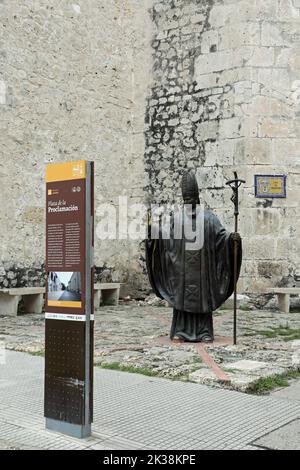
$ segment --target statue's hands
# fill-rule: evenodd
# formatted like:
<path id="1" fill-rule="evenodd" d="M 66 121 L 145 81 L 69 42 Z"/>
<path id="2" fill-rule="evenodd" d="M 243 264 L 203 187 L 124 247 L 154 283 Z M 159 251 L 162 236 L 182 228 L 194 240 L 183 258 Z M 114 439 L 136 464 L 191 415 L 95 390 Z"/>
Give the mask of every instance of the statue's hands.
<path id="1" fill-rule="evenodd" d="M 239 233 L 235 232 L 233 233 L 231 233 L 231 237 L 234 242 L 236 242 L 240 243 L 241 239 L 241 237 Z"/>

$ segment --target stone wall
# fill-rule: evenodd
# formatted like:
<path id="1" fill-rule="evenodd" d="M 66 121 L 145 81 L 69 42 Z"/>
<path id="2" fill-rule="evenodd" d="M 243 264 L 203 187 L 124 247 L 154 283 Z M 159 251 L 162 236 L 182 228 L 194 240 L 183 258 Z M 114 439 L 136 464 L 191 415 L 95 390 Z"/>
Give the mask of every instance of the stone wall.
<path id="1" fill-rule="evenodd" d="M 151 37 L 152 31 L 148 0 L 23 0 L 0 0 L 0 63 L 0 153 L 0 235 L 0 287 L 39 284 L 43 281 L 45 206 L 45 188 L 44 181 L 45 163 L 84 159 L 94 160 L 96 175 L 96 208 L 102 202 L 117 204 L 119 195 L 128 195 L 131 201 L 142 200 L 145 183 L 143 162 L 144 146 L 144 111 L 151 66 Z M 140 271 L 140 246 L 126 241 L 100 241 L 96 238 L 95 258 L 97 277 L 127 281 L 130 272 L 132 281 Z"/>
<path id="2" fill-rule="evenodd" d="M 176 200 L 180 198 L 180 176 L 185 168 L 195 168 L 202 191 L 202 200 L 206 206 L 216 212 L 228 229 L 233 227 L 233 211 L 230 190 L 225 185 L 235 168 L 246 183 L 241 192 L 240 213 L 240 231 L 244 239 L 244 261 L 239 290 L 253 296 L 262 293 L 270 286 L 295 285 L 300 280 L 299 207 L 300 160 L 299 155 L 300 116 L 299 67 L 300 2 L 289 0 L 203 0 L 161 0 L 154 3 L 153 20 L 156 26 L 156 34 L 152 43 L 154 60 L 153 84 L 148 103 L 145 163 L 148 176 L 148 188 L 154 201 Z M 254 195 L 254 174 L 287 174 L 287 199 L 256 199 Z"/>
<path id="3" fill-rule="evenodd" d="M 241 192 L 240 231 L 244 239 L 244 261 L 239 290 L 255 296 L 270 286 L 296 284 L 300 282 L 299 201 L 300 168 L 299 150 L 300 138 L 300 0 L 95 0 L 0 0 L 1 32 L 0 61 L 0 186 L 0 287 L 40 283 L 43 277 L 45 204 L 44 176 L 45 162 L 83 159 L 95 160 L 96 167 L 96 209 L 101 202 L 117 204 L 119 195 L 129 197 L 129 203 L 144 201 L 147 192 L 156 203 L 180 199 L 180 182 L 182 171 L 187 168 L 195 169 L 202 190 L 201 197 L 206 206 L 216 212 L 229 230 L 233 227 L 231 195 L 225 183 L 235 169 L 247 181 Z M 95 257 L 97 278 L 127 282 L 138 289 L 150 288 L 143 272 L 144 262 L 141 243 L 129 240 L 101 241 L 96 237 Z M 254 174 L 287 174 L 287 199 L 261 200 L 254 198 Z"/>

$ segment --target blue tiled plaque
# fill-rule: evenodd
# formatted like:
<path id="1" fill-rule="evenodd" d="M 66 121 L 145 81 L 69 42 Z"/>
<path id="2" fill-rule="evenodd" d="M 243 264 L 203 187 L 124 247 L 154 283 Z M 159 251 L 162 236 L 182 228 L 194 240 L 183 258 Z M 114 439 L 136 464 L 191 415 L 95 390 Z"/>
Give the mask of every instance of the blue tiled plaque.
<path id="1" fill-rule="evenodd" d="M 255 175 L 255 197 L 260 198 L 286 198 L 286 175 Z"/>

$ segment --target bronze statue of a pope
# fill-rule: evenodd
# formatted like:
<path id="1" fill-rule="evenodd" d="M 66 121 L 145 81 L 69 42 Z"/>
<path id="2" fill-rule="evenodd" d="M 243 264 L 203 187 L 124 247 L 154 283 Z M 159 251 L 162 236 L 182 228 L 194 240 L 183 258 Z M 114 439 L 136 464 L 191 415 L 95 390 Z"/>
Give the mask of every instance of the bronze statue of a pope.
<path id="1" fill-rule="evenodd" d="M 171 339 L 177 337 L 185 341 L 194 342 L 212 342 L 214 338 L 213 323 L 213 311 L 217 310 L 233 292 L 234 287 L 233 274 L 233 246 L 236 241 L 238 252 L 238 277 L 241 265 L 242 255 L 241 240 L 239 234 L 226 231 L 216 215 L 209 211 L 200 209 L 199 190 L 195 175 L 191 172 L 185 172 L 182 179 L 182 194 L 184 204 L 180 210 L 171 212 L 169 227 L 169 237 L 163 236 L 161 228 L 157 238 L 148 237 L 146 241 L 146 255 L 148 274 L 151 285 L 157 296 L 167 301 L 173 308 L 173 319 L 170 334 Z M 181 236 L 177 236 L 179 232 L 177 227 L 181 224 Z M 193 227 L 187 233 L 186 226 Z M 200 244 L 194 241 L 201 240 Z"/>

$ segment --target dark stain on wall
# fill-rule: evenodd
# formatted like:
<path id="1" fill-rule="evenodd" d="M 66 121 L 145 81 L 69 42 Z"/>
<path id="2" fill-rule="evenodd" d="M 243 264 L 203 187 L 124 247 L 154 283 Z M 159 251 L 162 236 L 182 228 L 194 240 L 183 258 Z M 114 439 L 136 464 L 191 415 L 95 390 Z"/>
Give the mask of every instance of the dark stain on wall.
<path id="1" fill-rule="evenodd" d="M 195 57 L 201 53 L 201 35 L 210 27 L 208 20 L 211 8 L 218 1 L 210 0 L 188 0 L 183 2 L 175 0 L 161 0 L 154 5 L 151 12 L 153 21 L 157 29 L 157 34 L 152 42 L 153 54 L 153 86 L 147 103 L 146 120 L 146 138 L 145 165 L 148 181 L 145 189 L 153 202 L 175 202 L 178 193 L 181 175 L 186 168 L 195 170 L 205 162 L 205 147 L 200 124 L 207 121 L 219 121 L 223 116 L 226 106 L 226 93 L 230 91 L 231 86 L 206 90 L 198 88 L 197 83 L 193 81 Z M 206 140 L 216 141 L 217 133 L 215 138 Z"/>

